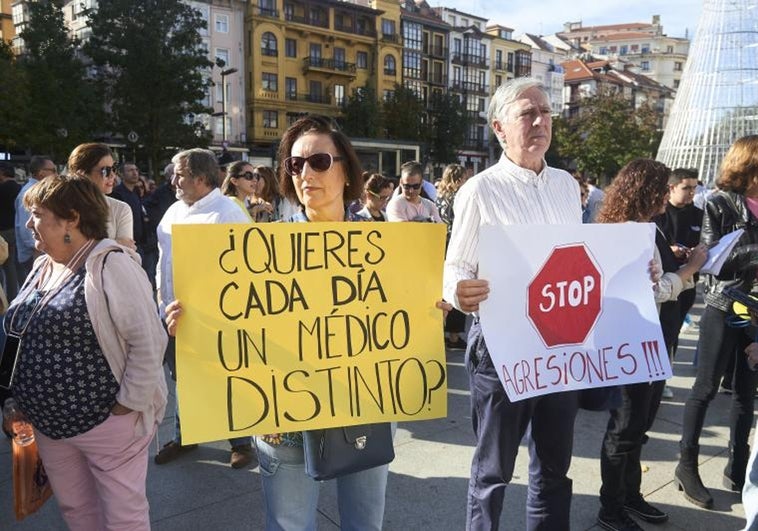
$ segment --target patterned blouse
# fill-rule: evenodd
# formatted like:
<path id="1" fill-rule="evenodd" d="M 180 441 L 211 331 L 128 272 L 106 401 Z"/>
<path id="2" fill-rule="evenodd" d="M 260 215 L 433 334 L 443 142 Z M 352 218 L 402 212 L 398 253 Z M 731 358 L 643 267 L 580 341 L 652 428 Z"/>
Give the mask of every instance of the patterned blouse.
<path id="1" fill-rule="evenodd" d="M 302 432 L 290 432 L 288 433 L 280 433 L 265 435 L 261 437 L 263 441 L 272 446 L 284 446 L 303 447 L 303 439 Z M 346 208 L 344 221 L 357 221 L 364 222 L 369 220 L 352 212 Z M 292 222 L 310 222 L 304 212 L 301 211 L 294 215 L 287 221 Z"/>
<path id="2" fill-rule="evenodd" d="M 116 396 L 120 388 L 101 350 L 90 321 L 84 296 L 85 268 L 81 267 L 77 272 L 69 277 L 43 308 L 33 315 L 21 341 L 20 351 L 13 382 L 13 394 L 22 409 L 36 428 L 52 439 L 68 438 L 87 432 L 107 419 L 116 401 Z M 35 289 L 23 300 L 16 300 L 5 315 L 7 329 L 13 321 L 15 330 L 22 329 L 37 303 L 44 294 Z M 28 282 L 37 282 L 40 268 Z"/>

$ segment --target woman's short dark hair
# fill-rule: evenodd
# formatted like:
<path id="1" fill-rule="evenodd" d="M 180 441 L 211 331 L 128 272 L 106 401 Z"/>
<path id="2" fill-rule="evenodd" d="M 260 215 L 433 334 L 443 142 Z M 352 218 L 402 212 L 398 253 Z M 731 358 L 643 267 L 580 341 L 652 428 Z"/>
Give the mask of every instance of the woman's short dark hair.
<path id="1" fill-rule="evenodd" d="M 285 159 L 291 156 L 292 145 L 304 134 L 323 134 L 329 136 L 337 149 L 339 155 L 343 157 L 343 162 L 347 178 L 346 185 L 343 191 L 343 201 L 347 203 L 360 198 L 362 194 L 364 185 L 360 161 L 348 137 L 338 129 L 337 125 L 328 117 L 316 115 L 310 115 L 299 119 L 287 129 L 282 138 L 278 152 L 278 171 L 280 188 L 283 195 L 292 201 L 299 202 L 292 179 L 284 170 L 283 164 Z"/>
<path id="2" fill-rule="evenodd" d="M 748 135 L 737 140 L 728 150 L 721 164 L 720 174 L 716 183 L 719 189 L 744 194 L 751 184 L 758 179 L 758 135 Z"/>
<path id="3" fill-rule="evenodd" d="M 606 189 L 601 208 L 597 218 L 598 222 L 607 223 L 617 223 L 629 221 L 649 221 L 659 212 L 663 205 L 665 196 L 669 192 L 668 181 L 670 170 L 662 163 L 649 159 L 638 158 L 631 161 L 624 166 Z"/>
<path id="4" fill-rule="evenodd" d="M 381 191 L 386 188 L 392 188 L 392 184 L 390 181 L 380 174 L 375 173 L 369 175 L 368 179 L 365 185 L 366 190 L 374 194 L 379 195 Z"/>
<path id="5" fill-rule="evenodd" d="M 102 158 L 108 156 L 113 157 L 113 153 L 107 145 L 100 143 L 85 143 L 77 146 L 71 153 L 68 159 L 66 172 L 71 175 L 76 174 L 88 175 L 97 165 Z"/>
<path id="6" fill-rule="evenodd" d="M 33 186 L 24 194 L 23 201 L 24 207 L 28 210 L 35 206 L 39 206 L 51 211 L 58 218 L 70 221 L 79 218 L 79 230 L 87 238 L 98 240 L 107 238 L 107 224 L 109 213 L 109 208 L 104 195 L 94 183 L 85 177 L 76 175 L 68 176 L 64 175 L 42 180 Z"/>

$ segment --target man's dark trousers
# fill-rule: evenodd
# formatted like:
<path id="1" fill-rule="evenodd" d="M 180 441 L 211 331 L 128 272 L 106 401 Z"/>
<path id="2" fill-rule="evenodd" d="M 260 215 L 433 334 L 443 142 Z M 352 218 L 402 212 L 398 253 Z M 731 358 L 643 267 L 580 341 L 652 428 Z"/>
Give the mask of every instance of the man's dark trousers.
<path id="1" fill-rule="evenodd" d="M 577 412 L 578 396 L 576 392 L 557 393 L 514 402 L 508 399 L 492 363 L 477 320 L 471 327 L 465 361 L 469 373 L 472 409 L 472 421 L 477 443 L 473 459 L 469 484 L 467 510 L 467 530 L 494 530 L 498 528 L 506 486 L 512 479 L 515 461 L 520 442 L 529 429 L 528 441 L 530 457 L 526 523 L 528 530 L 564 530 L 569 528 L 572 482 L 567 476 L 571 461 L 574 421 Z"/>

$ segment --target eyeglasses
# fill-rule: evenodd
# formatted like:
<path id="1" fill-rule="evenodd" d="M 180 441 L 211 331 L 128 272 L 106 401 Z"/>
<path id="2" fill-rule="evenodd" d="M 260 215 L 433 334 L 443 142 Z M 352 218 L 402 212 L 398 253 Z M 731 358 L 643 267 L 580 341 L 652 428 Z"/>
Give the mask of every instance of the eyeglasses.
<path id="1" fill-rule="evenodd" d="M 115 167 L 113 166 L 105 166 L 100 169 L 100 172 L 103 178 L 107 178 L 111 176 L 115 176 Z"/>
<path id="2" fill-rule="evenodd" d="M 405 189 L 419 190 L 422 186 L 422 183 L 410 184 L 401 183 L 401 186 Z"/>
<path id="3" fill-rule="evenodd" d="M 262 176 L 258 173 L 254 173 L 249 171 L 236 175 L 237 178 L 242 178 L 248 181 L 257 180 L 259 180 Z"/>
<path id="4" fill-rule="evenodd" d="M 391 194 L 383 195 L 378 194 L 369 190 L 368 189 L 368 194 L 381 201 L 386 201 L 390 200 L 391 196 Z"/>
<path id="5" fill-rule="evenodd" d="M 291 176 L 296 176 L 301 174 L 305 164 L 307 162 L 310 168 L 317 172 L 324 172 L 330 169 L 334 161 L 342 161 L 344 157 L 332 155 L 329 153 L 316 153 L 307 157 L 291 156 L 284 160 L 284 169 L 287 174 Z"/>

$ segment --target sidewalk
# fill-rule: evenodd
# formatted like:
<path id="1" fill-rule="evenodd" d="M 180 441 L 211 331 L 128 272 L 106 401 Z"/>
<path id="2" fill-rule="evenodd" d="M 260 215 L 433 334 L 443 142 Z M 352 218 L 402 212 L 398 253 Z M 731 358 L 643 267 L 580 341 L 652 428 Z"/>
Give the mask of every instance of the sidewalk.
<path id="1" fill-rule="evenodd" d="M 465 504 L 468 474 L 474 443 L 470 422 L 467 379 L 461 350 L 447 353 L 449 376 L 449 409 L 448 418 L 400 425 L 395 441 L 397 457 L 391 466 L 387 494 L 385 530 L 463 530 L 465 523 Z M 721 487 L 722 471 L 726 463 L 729 397 L 719 394 L 709 409 L 701 444 L 701 477 L 715 498 L 715 509 L 708 511 L 689 504 L 677 490 L 672 478 L 677 458 L 683 403 L 693 383 L 695 371 L 691 364 L 697 338 L 697 329 L 683 333 L 671 383 L 675 397 L 663 403 L 643 454 L 643 492 L 650 501 L 670 514 L 669 522 L 663 525 L 641 524 L 645 529 L 670 530 L 738 530 L 745 524 L 740 495 L 728 492 Z M 158 531 L 263 530 L 263 505 L 258 470 L 232 470 L 228 464 L 228 442 L 205 445 L 169 465 L 155 466 L 151 460 L 148 475 L 148 491 L 153 529 Z M 600 530 L 595 524 L 600 483 L 599 450 L 608 414 L 581 411 L 576 421 L 573 462 L 570 474 L 574 482 L 571 528 L 575 530 Z M 0 530 L 65 530 L 54 500 L 50 500 L 41 511 L 17 524 L 13 518 L 10 455 L 10 444 L 0 439 Z M 522 445 L 513 482 L 508 489 L 501 530 L 524 530 L 527 471 L 527 451 Z M 319 530 L 339 530 L 334 486 L 325 484 L 319 507 Z M 160 441 L 168 441 L 174 419 L 167 416 L 160 428 Z M 158 445 L 154 443 L 150 449 L 153 455 Z"/>

